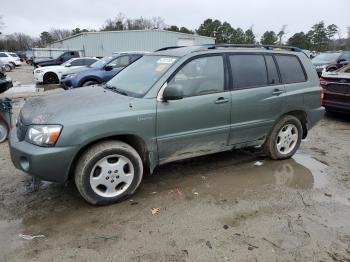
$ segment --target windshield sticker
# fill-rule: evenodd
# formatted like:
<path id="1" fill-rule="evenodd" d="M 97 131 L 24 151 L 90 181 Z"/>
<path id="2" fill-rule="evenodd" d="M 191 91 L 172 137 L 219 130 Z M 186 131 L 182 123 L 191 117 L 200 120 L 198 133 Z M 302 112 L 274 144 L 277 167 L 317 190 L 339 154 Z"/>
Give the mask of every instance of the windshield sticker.
<path id="1" fill-rule="evenodd" d="M 165 58 L 161 58 L 156 62 L 159 64 L 172 64 L 176 59 L 177 58 L 163 57 Z"/>
<path id="2" fill-rule="evenodd" d="M 157 66 L 154 70 L 154 71 L 159 72 L 163 71 L 167 66 L 166 64 L 161 64 Z"/>

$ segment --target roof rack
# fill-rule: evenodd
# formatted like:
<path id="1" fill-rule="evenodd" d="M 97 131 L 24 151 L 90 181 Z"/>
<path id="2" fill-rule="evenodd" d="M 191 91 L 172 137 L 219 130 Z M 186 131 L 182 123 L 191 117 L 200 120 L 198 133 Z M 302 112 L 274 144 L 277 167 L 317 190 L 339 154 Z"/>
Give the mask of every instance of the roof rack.
<path id="1" fill-rule="evenodd" d="M 167 50 L 180 48 L 185 47 L 187 46 L 167 46 L 169 47 L 164 47 L 154 51 L 154 52 L 158 52 Z"/>
<path id="2" fill-rule="evenodd" d="M 210 45 L 202 45 L 205 46 L 209 49 L 224 48 L 263 48 L 267 50 L 282 49 L 283 49 L 296 52 L 303 52 L 302 49 L 301 49 L 297 47 L 281 45 L 269 45 L 251 44 L 214 44 Z"/>

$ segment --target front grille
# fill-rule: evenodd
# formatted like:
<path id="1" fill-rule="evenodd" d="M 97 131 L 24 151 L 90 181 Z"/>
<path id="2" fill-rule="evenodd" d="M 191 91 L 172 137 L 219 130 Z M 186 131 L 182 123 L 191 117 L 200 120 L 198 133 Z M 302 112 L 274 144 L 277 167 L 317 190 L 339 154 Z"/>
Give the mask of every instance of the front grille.
<path id="1" fill-rule="evenodd" d="M 26 133 L 28 128 L 28 126 L 24 125 L 20 115 L 18 118 L 16 126 L 17 130 L 17 136 L 19 141 L 23 141 L 25 138 Z"/>
<path id="2" fill-rule="evenodd" d="M 345 83 L 331 83 L 327 85 L 326 86 L 326 90 L 330 92 L 342 94 L 350 94 L 350 85 Z"/>

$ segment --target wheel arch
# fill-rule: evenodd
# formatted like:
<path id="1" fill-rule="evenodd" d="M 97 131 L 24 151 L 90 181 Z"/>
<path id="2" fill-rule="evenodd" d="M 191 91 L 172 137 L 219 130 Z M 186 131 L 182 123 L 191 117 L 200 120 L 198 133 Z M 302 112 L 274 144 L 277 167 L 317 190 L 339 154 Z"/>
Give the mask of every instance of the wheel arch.
<path id="1" fill-rule="evenodd" d="M 114 140 L 121 141 L 128 144 L 136 150 L 139 154 L 142 160 L 144 167 L 144 171 L 150 172 L 150 169 L 149 150 L 147 145 L 145 141 L 140 137 L 136 135 L 127 134 L 124 134 L 120 135 L 110 136 L 101 138 L 91 141 L 79 149 L 79 150 L 75 155 L 69 169 L 68 178 L 69 179 L 73 178 L 75 168 L 80 158 L 85 151 L 92 146 L 100 142 L 108 140 Z"/>
<path id="2" fill-rule="evenodd" d="M 303 134 L 302 139 L 305 139 L 307 137 L 308 131 L 307 124 L 308 122 L 307 117 L 307 113 L 303 110 L 293 110 L 295 111 L 291 111 L 287 112 L 280 117 L 276 122 L 276 123 L 282 118 L 287 115 L 291 115 L 297 118 L 301 123 L 303 131 Z"/>
<path id="3" fill-rule="evenodd" d="M 85 82 L 90 81 L 95 81 L 99 83 L 100 85 L 103 82 L 102 79 L 98 78 L 100 77 L 94 76 L 88 76 L 83 78 L 79 81 L 78 86 L 78 87 L 82 87 Z"/>

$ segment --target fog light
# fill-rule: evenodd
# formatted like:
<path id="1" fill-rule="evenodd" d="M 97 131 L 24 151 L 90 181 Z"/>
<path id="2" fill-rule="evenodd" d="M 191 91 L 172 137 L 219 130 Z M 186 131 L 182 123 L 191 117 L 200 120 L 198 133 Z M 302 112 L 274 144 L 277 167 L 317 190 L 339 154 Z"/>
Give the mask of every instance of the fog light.
<path id="1" fill-rule="evenodd" d="M 30 166 L 28 159 L 25 157 L 21 157 L 20 160 L 20 168 L 21 166 L 22 170 L 27 171 L 29 170 Z"/>

